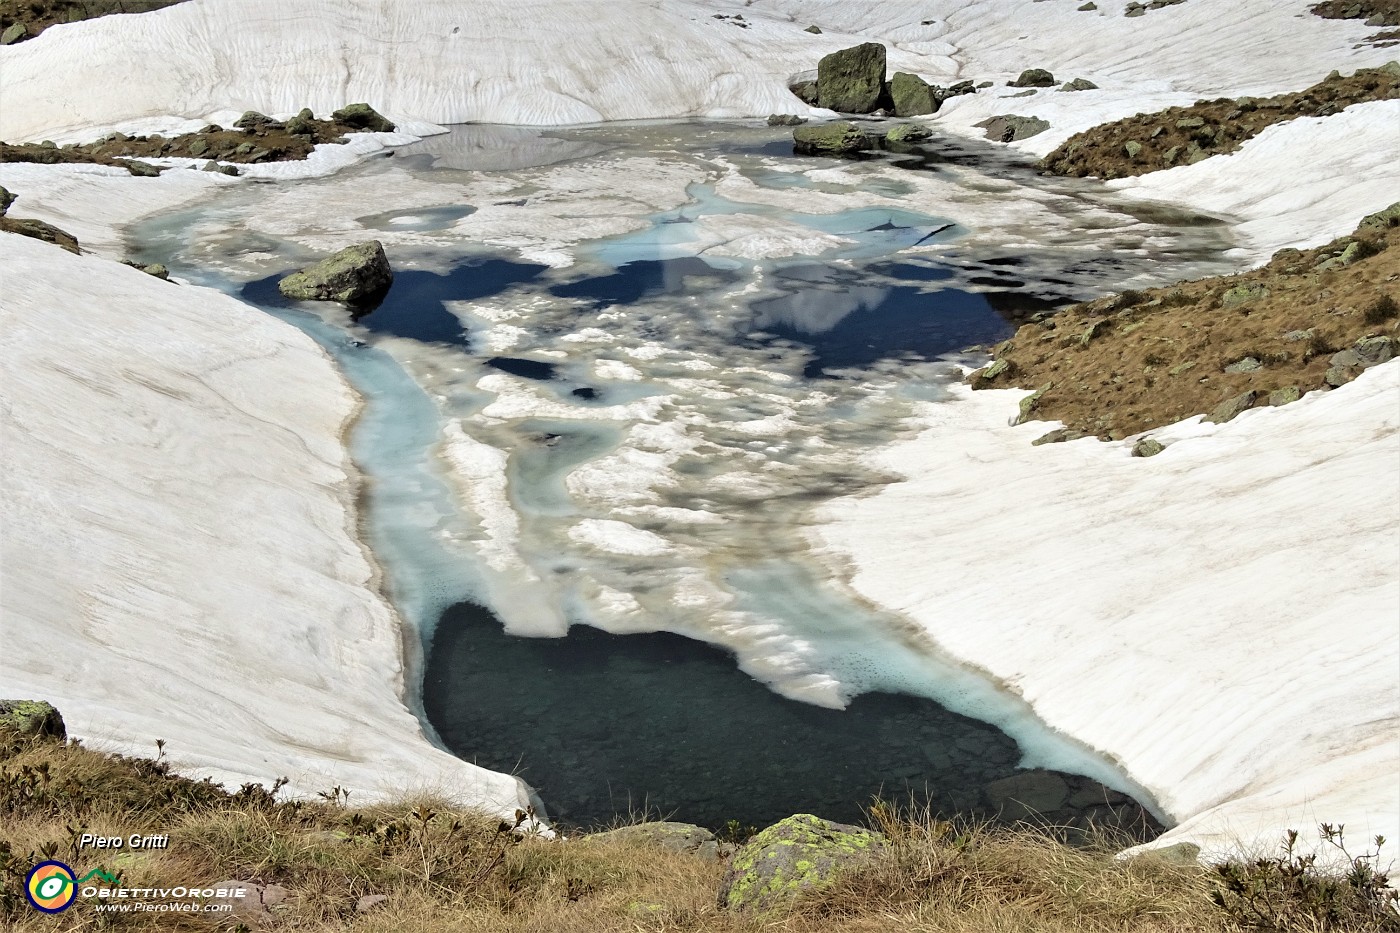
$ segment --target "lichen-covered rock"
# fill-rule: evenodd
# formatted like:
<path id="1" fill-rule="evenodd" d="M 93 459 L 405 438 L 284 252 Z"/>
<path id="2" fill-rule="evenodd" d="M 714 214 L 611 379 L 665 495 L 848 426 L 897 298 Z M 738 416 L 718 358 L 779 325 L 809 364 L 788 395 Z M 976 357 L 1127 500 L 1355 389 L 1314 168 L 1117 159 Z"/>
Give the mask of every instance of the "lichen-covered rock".
<path id="1" fill-rule="evenodd" d="M 908 117 L 926 115 L 937 112 L 941 103 L 934 87 L 913 74 L 901 72 L 894 74 L 890 82 L 890 94 L 896 117 Z"/>
<path id="2" fill-rule="evenodd" d="M 858 827 L 830 822 L 810 814 L 798 814 L 783 820 L 762 831 L 736 852 L 721 886 L 719 901 L 721 906 L 738 910 L 765 910 L 781 904 L 803 893 L 830 885 L 841 871 L 869 860 L 884 847 L 884 836 Z"/>
<path id="3" fill-rule="evenodd" d="M 1359 339 L 1354 345 L 1352 349 L 1363 365 L 1367 367 L 1388 361 L 1395 356 L 1396 343 L 1395 339 L 1388 336 L 1376 336 Z"/>
<path id="4" fill-rule="evenodd" d="M 27 36 L 27 24 L 18 22 L 12 24 L 0 34 L 0 45 L 9 45 L 19 41 Z"/>
<path id="5" fill-rule="evenodd" d="M 1296 386 L 1288 386 L 1270 392 L 1267 401 L 1268 405 L 1276 407 L 1291 403 L 1300 399 L 1302 395 L 1301 390 Z"/>
<path id="6" fill-rule="evenodd" d="M 920 124 L 912 123 L 898 124 L 889 130 L 885 137 L 886 144 L 898 145 L 916 142 L 931 138 L 933 134 L 929 128 Z"/>
<path id="7" fill-rule="evenodd" d="M 0 217 L 4 216 L 8 210 L 9 206 L 16 200 L 16 196 L 0 185 Z"/>
<path id="8" fill-rule="evenodd" d="M 886 49 L 883 44 L 870 42 L 830 53 L 819 60 L 817 82 L 818 106 L 845 113 L 870 113 L 877 108 L 883 89 L 886 66 Z"/>
<path id="9" fill-rule="evenodd" d="M 986 138 L 1006 143 L 1028 138 L 1049 129 L 1050 124 L 1041 118 L 1016 115 L 997 115 L 976 125 L 985 129 Z"/>
<path id="10" fill-rule="evenodd" d="M 800 154 L 823 155 L 844 155 L 876 148 L 876 138 L 854 123 L 832 123 L 820 125 L 798 127 L 793 134 L 795 152 Z"/>
<path id="11" fill-rule="evenodd" d="M 655 846 L 673 852 L 695 855 L 703 859 L 712 861 L 728 854 L 727 847 L 722 847 L 712 832 L 694 824 L 668 821 L 656 821 L 621 827 L 610 831 L 593 834 L 590 838 L 601 840 L 615 839 Z"/>
<path id="12" fill-rule="evenodd" d="M 807 119 L 798 115 L 788 114 L 771 114 L 767 119 L 767 125 L 771 127 L 776 126 L 798 126 L 806 123 Z"/>
<path id="13" fill-rule="evenodd" d="M 1133 446 L 1131 453 L 1132 456 L 1142 458 L 1155 456 L 1165 450 L 1165 445 L 1153 438 L 1149 437 L 1142 437 Z"/>
<path id="14" fill-rule="evenodd" d="M 0 730 L 12 732 L 24 736 L 61 738 L 66 738 L 66 727 L 60 712 L 46 701 L 0 699 Z"/>
<path id="15" fill-rule="evenodd" d="M 162 280 L 169 280 L 169 270 L 164 264 L 156 263 L 141 267 L 141 270 L 147 274 Z"/>
<path id="16" fill-rule="evenodd" d="M 1221 298 L 1222 307 L 1231 307 L 1268 297 L 1269 289 L 1262 284 L 1256 283 L 1237 285 L 1225 291 Z"/>
<path id="17" fill-rule="evenodd" d="M 1018 409 L 1018 416 L 1013 423 L 1018 425 L 1031 419 L 1046 391 L 1051 388 L 1051 384 L 1047 383 L 1019 402 Z"/>
<path id="18" fill-rule="evenodd" d="M 326 300 L 346 302 L 360 301 L 382 293 L 392 282 L 393 274 L 381 244 L 377 241 L 368 241 L 345 248 L 320 263 L 283 278 L 279 283 L 279 289 L 286 297 L 301 300 Z"/>
<path id="19" fill-rule="evenodd" d="M 1098 89 L 1098 85 L 1084 78 L 1075 78 L 1061 86 L 1059 90 L 1065 92 L 1073 92 Z"/>
<path id="20" fill-rule="evenodd" d="M 1384 230 L 1393 227 L 1400 226 L 1400 202 L 1396 202 L 1382 210 L 1364 217 L 1358 226 L 1363 228 Z"/>
<path id="21" fill-rule="evenodd" d="M 1056 82 L 1052 73 L 1045 69 L 1037 68 L 1025 69 L 1016 80 L 1007 83 L 1009 87 L 1052 87 Z"/>
<path id="22" fill-rule="evenodd" d="M 396 125 L 377 112 L 368 103 L 354 103 L 332 113 L 332 119 L 340 123 L 369 132 L 392 132 L 396 129 Z"/>

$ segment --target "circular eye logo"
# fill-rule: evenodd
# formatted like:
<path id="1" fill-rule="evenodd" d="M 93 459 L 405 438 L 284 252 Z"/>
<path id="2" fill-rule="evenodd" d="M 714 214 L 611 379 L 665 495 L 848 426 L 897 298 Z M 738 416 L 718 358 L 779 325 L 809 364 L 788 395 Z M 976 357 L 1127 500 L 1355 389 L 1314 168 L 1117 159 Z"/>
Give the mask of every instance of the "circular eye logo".
<path id="1" fill-rule="evenodd" d="M 35 866 L 27 875 L 25 890 L 27 898 L 32 906 L 40 911 L 48 913 L 58 913 L 69 907 L 76 897 L 77 889 L 74 872 L 66 864 L 56 861 L 45 861 Z"/>

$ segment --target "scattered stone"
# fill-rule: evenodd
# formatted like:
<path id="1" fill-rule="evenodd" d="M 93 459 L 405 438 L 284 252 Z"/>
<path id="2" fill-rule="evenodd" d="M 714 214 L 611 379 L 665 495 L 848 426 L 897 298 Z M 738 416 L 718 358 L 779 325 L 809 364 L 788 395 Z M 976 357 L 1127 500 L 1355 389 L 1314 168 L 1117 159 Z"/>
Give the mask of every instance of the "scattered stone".
<path id="1" fill-rule="evenodd" d="M 332 119 L 338 122 L 354 128 L 370 132 L 395 132 L 396 125 L 380 114 L 366 103 L 353 103 L 332 113 Z"/>
<path id="2" fill-rule="evenodd" d="M 801 100 L 811 106 L 817 106 L 819 98 L 818 91 L 818 83 L 813 80 L 799 82 L 789 85 L 789 90 Z"/>
<path id="3" fill-rule="evenodd" d="M 996 360 L 989 365 L 970 374 L 967 381 L 975 388 L 985 388 L 996 378 L 1005 374 L 1009 376 L 1014 375 L 1013 366 L 1006 360 Z"/>
<path id="4" fill-rule="evenodd" d="M 715 861 L 730 854 L 727 847 L 722 847 L 712 832 L 696 825 L 681 822 L 659 821 L 638 824 L 591 835 L 597 839 L 614 839 L 656 846 L 671 852 L 695 855 L 707 861 Z"/>
<path id="5" fill-rule="evenodd" d="M 1039 68 L 1025 69 L 1016 80 L 1007 83 L 1010 87 L 1030 87 L 1034 88 L 1047 87 L 1053 87 L 1056 82 L 1054 76 L 1050 71 Z"/>
<path id="6" fill-rule="evenodd" d="M 1130 159 L 1136 160 L 1142 151 L 1143 145 L 1139 142 L 1132 139 L 1125 143 L 1124 149 L 1127 155 Z"/>
<path id="7" fill-rule="evenodd" d="M 855 113 L 869 113 L 878 107 L 883 88 L 886 66 L 886 48 L 882 43 L 869 42 L 828 54 L 819 61 L 817 85 L 819 106 L 840 112 Z"/>
<path id="8" fill-rule="evenodd" d="M 1044 394 L 1052 386 L 1047 383 L 1019 402 L 1018 416 L 1012 424 L 1017 425 L 1030 420 Z"/>
<path id="9" fill-rule="evenodd" d="M 1287 342 L 1297 342 L 1308 341 L 1313 337 L 1314 332 L 1311 328 L 1304 330 L 1294 330 L 1286 332 L 1282 335 L 1282 339 Z"/>
<path id="10" fill-rule="evenodd" d="M 1004 819 L 1017 820 L 1053 812 L 1061 808 L 1069 797 L 1069 787 L 1060 776 L 1044 770 L 1031 770 L 1018 773 L 1006 778 L 992 782 L 986 786 L 986 795 L 990 804 L 998 811 Z"/>
<path id="11" fill-rule="evenodd" d="M 1235 286 L 1225 291 L 1221 299 L 1221 307 L 1232 307 L 1267 297 L 1270 293 L 1268 288 L 1262 284 L 1252 283 Z"/>
<path id="12" fill-rule="evenodd" d="M 1242 412 L 1252 407 L 1258 396 L 1257 392 L 1250 390 L 1225 401 L 1216 406 L 1205 419 L 1207 422 L 1222 423 L 1231 420 Z"/>
<path id="13" fill-rule="evenodd" d="M 993 86 L 993 81 L 983 81 L 977 83 L 976 86 L 977 89 L 984 89 L 989 88 Z"/>
<path id="14" fill-rule="evenodd" d="M 985 129 L 986 138 L 1006 143 L 1028 138 L 1049 129 L 1050 124 L 1041 118 L 1016 115 L 997 115 L 976 125 Z"/>
<path id="15" fill-rule="evenodd" d="M 1034 96 L 1037 92 L 1037 90 L 1032 88 L 1013 94 L 1007 95 L 1008 98 L 1022 98 Z"/>
<path id="16" fill-rule="evenodd" d="M 143 272 L 159 279 L 168 281 L 169 277 L 169 270 L 164 264 L 156 263 L 140 267 Z"/>
<path id="17" fill-rule="evenodd" d="M 1088 79 L 1081 78 L 1076 78 L 1060 86 L 1059 90 L 1063 92 L 1074 92 L 1097 89 L 1100 87 Z"/>
<path id="18" fill-rule="evenodd" d="M 252 129 L 257 127 L 269 125 L 275 122 L 272 118 L 264 114 L 254 111 L 246 111 L 239 119 L 234 122 L 234 127 L 242 129 Z"/>
<path id="19" fill-rule="evenodd" d="M 1154 438 L 1148 437 L 1143 437 L 1136 442 L 1133 447 L 1131 453 L 1132 457 L 1151 457 L 1160 453 L 1165 450 L 1165 446 Z"/>
<path id="20" fill-rule="evenodd" d="M 143 161 L 132 159 L 123 160 L 131 175 L 139 177 L 157 177 L 163 172 L 162 168 Z"/>
<path id="21" fill-rule="evenodd" d="M 884 848 L 884 836 L 858 827 L 831 822 L 809 814 L 798 814 L 766 828 L 736 852 L 722 883 L 719 898 L 720 905 L 735 910 L 764 910 L 780 905 L 805 892 L 830 885 L 843 869 L 868 861 Z"/>
<path id="22" fill-rule="evenodd" d="M 1196 367 L 1198 361 L 1192 360 L 1175 366 L 1168 370 L 1169 376 L 1177 376 L 1185 373 Z"/>
<path id="23" fill-rule="evenodd" d="M 1353 346 L 1352 352 L 1356 355 L 1364 366 L 1368 367 L 1389 361 L 1395 356 L 1396 340 L 1388 336 L 1376 336 L 1359 339 Z"/>
<path id="24" fill-rule="evenodd" d="M 1091 1 L 1083 4 L 1076 9 L 1079 11 L 1095 11 L 1098 9 L 1097 4 Z"/>
<path id="25" fill-rule="evenodd" d="M 892 145 L 907 144 L 925 140 L 931 138 L 933 134 L 929 128 L 923 125 L 914 123 L 904 123 L 891 128 L 885 136 L 886 143 Z"/>
<path id="26" fill-rule="evenodd" d="M 1081 432 L 1068 428 L 1057 428 L 1032 441 L 1031 446 L 1039 446 L 1044 444 L 1057 443 L 1078 439 L 1087 436 Z"/>
<path id="27" fill-rule="evenodd" d="M 369 241 L 348 247 L 315 265 L 283 278 L 279 283 L 279 289 L 286 297 L 298 300 L 327 300 L 345 302 L 353 302 L 369 299 L 387 290 L 394 276 L 379 241 Z"/>
<path id="28" fill-rule="evenodd" d="M 46 701 L 5 699 L 0 701 L 0 729 L 28 737 L 48 737 L 63 740 L 66 736 L 66 727 L 60 712 Z"/>
<path id="29" fill-rule="evenodd" d="M 235 165 L 223 165 L 214 161 L 207 161 L 202 167 L 202 171 L 223 173 L 227 175 L 236 176 L 241 174 Z"/>
<path id="30" fill-rule="evenodd" d="M 807 118 L 791 114 L 772 114 L 767 119 L 767 126 L 797 126 L 807 123 Z"/>
<path id="31" fill-rule="evenodd" d="M 355 912 L 361 914 L 366 913 L 387 902 L 389 898 L 383 894 L 372 894 L 362 896 L 356 901 Z"/>
<path id="32" fill-rule="evenodd" d="M 800 127 L 793 131 L 794 149 L 798 154 L 821 155 L 844 155 L 876 148 L 876 139 L 855 123 L 831 123 L 821 125 Z"/>
<path id="33" fill-rule="evenodd" d="M 1272 391 L 1267 398 L 1267 404 L 1274 407 L 1278 407 L 1299 400 L 1302 395 L 1301 390 L 1296 386 L 1289 386 Z"/>
<path id="34" fill-rule="evenodd" d="M 16 196 L 11 193 L 4 187 L 0 185 L 0 217 L 3 217 L 12 203 L 16 200 Z"/>
<path id="35" fill-rule="evenodd" d="M 818 35 L 822 34 L 821 28 L 815 25 L 810 25 L 803 31 L 811 34 Z"/>
<path id="36" fill-rule="evenodd" d="M 1224 367 L 1224 372 L 1234 374 L 1245 374 L 1257 372 L 1263 368 L 1261 362 L 1257 358 L 1251 357 L 1245 357 Z"/>
<path id="37" fill-rule="evenodd" d="M 932 114 L 938 110 L 942 102 L 934 87 L 915 75 L 902 72 L 894 73 L 890 83 L 890 95 L 893 102 L 895 115 L 899 117 L 908 117 Z"/>
<path id="38" fill-rule="evenodd" d="M 191 142 L 188 147 L 188 151 L 191 157 L 200 157 L 209 151 L 209 145 L 207 139 L 202 137 L 198 137 Z"/>
<path id="39" fill-rule="evenodd" d="M 19 41 L 27 35 L 27 24 L 17 22 L 5 29 L 0 35 L 0 45 L 9 45 Z"/>

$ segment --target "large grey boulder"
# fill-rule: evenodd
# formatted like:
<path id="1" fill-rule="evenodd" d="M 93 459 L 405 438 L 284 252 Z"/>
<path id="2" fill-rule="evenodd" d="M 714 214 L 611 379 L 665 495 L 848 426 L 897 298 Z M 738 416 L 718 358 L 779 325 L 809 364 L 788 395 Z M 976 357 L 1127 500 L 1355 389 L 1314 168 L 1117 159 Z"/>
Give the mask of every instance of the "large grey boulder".
<path id="1" fill-rule="evenodd" d="M 813 126 L 798 127 L 793 133 L 795 151 L 800 154 L 819 155 L 845 155 L 877 148 L 877 139 L 854 123 L 832 123 Z"/>
<path id="2" fill-rule="evenodd" d="M 721 885 L 719 900 L 721 906 L 738 910 L 766 910 L 784 903 L 801 894 L 830 885 L 842 871 L 870 860 L 884 847 L 884 836 L 862 828 L 828 821 L 810 814 L 798 814 L 783 820 L 762 831 L 736 852 Z"/>
<path id="3" fill-rule="evenodd" d="M 279 283 L 279 289 L 286 297 L 299 300 L 322 300 L 353 302 L 369 298 L 385 291 L 392 282 L 393 274 L 381 244 L 377 241 L 368 241 L 345 248 L 315 265 L 283 278 Z"/>
<path id="4" fill-rule="evenodd" d="M 332 113 L 332 119 L 340 123 L 369 132 L 393 132 L 396 128 L 395 124 L 377 112 L 366 103 L 354 103 Z"/>
<path id="5" fill-rule="evenodd" d="M 1056 81 L 1052 73 L 1045 69 L 1037 68 L 1025 69 L 1016 80 L 1007 84 L 1012 87 L 1029 87 L 1034 88 L 1055 86 Z"/>
<path id="6" fill-rule="evenodd" d="M 941 102 L 935 88 L 914 74 L 900 72 L 893 75 L 890 84 L 890 94 L 896 117 L 907 117 L 931 114 L 937 112 Z"/>
<path id="7" fill-rule="evenodd" d="M 46 701 L 5 699 L 0 701 L 0 730 L 9 731 L 20 735 L 37 737 L 41 736 L 62 739 L 66 737 L 66 727 L 60 712 Z"/>
<path id="8" fill-rule="evenodd" d="M 856 46 L 828 54 L 818 62 L 818 106 L 840 112 L 855 113 L 868 113 L 877 109 L 883 89 L 886 66 L 886 47 L 880 43 L 863 43 Z"/>

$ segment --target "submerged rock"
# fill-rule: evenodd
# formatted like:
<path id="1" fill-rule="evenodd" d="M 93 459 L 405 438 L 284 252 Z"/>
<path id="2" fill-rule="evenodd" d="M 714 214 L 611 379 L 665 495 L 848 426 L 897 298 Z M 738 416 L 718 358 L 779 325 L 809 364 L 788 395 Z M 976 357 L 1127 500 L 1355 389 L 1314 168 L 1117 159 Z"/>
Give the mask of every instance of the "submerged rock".
<path id="1" fill-rule="evenodd" d="M 783 820 L 757 834 L 736 853 L 722 883 L 719 898 L 721 906 L 739 910 L 765 910 L 779 905 L 805 892 L 820 889 L 832 883 L 842 870 L 869 860 L 884 847 L 884 836 L 862 828 L 831 822 L 809 814 L 798 814 Z"/>
<path id="2" fill-rule="evenodd" d="M 279 290 L 287 297 L 299 300 L 324 300 L 352 302 L 369 298 L 385 291 L 392 284 L 393 274 L 381 244 L 377 241 L 368 241 L 345 248 L 315 265 L 283 278 L 279 283 Z"/>
<path id="3" fill-rule="evenodd" d="M 817 82 L 818 106 L 840 112 L 855 113 L 870 113 L 878 107 L 883 90 L 886 65 L 886 48 L 882 43 L 869 42 L 828 54 L 819 61 Z"/>
<path id="4" fill-rule="evenodd" d="M 370 132 L 392 132 L 396 129 L 396 125 L 380 114 L 366 103 L 354 103 L 332 113 L 332 120 L 352 127 Z"/>
<path id="5" fill-rule="evenodd" d="M 992 782 L 986 786 L 986 795 L 991 805 L 998 810 L 1004 819 L 1018 820 L 1059 810 L 1069 797 L 1069 787 L 1059 775 L 1044 770 L 1029 770 Z"/>
<path id="6" fill-rule="evenodd" d="M 931 114 L 937 112 L 941 103 L 934 87 L 915 75 L 902 72 L 894 74 L 890 82 L 890 96 L 892 100 L 895 115 L 899 117 L 907 117 Z"/>
<path id="7" fill-rule="evenodd" d="M 876 138 L 854 123 L 832 123 L 820 125 L 799 127 L 793 133 L 795 151 L 800 154 L 825 155 L 844 155 L 876 148 L 877 144 Z"/>
<path id="8" fill-rule="evenodd" d="M 46 701 L 5 699 L 0 701 L 0 729 L 24 736 L 36 737 L 41 736 L 62 739 L 66 737 L 66 727 L 60 712 Z"/>
<path id="9" fill-rule="evenodd" d="M 884 138 L 888 144 L 897 145 L 917 142 L 931 138 L 933 134 L 929 128 L 923 125 L 914 123 L 904 123 L 891 128 Z"/>

